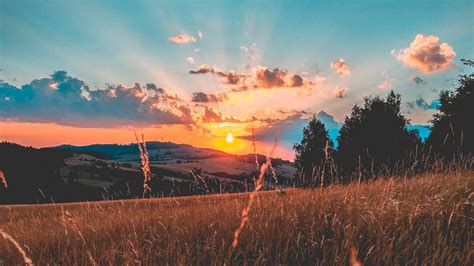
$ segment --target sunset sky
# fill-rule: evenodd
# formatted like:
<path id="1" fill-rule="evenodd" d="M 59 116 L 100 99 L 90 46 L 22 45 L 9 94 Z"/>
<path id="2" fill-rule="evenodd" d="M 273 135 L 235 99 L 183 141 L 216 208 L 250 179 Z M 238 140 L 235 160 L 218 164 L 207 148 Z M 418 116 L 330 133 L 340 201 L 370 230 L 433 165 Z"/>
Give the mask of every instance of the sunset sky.
<path id="1" fill-rule="evenodd" d="M 402 95 L 403 111 L 414 125 L 427 125 L 438 105 L 436 99 L 441 89 L 454 89 L 456 76 L 466 71 L 460 62 L 461 58 L 474 58 L 474 1 L 351 1 L 66 1 L 0 0 L 0 140 L 41 147 L 63 144 L 128 143 L 135 141 L 133 131 L 144 134 L 147 140 L 169 141 L 219 149 L 233 153 L 252 152 L 251 138 L 256 136 L 258 153 L 266 153 L 277 135 L 280 141 L 276 156 L 293 159 L 292 144 L 301 139 L 303 126 L 313 114 L 324 121 L 333 138 L 354 104 L 363 102 L 363 98 L 372 95 L 384 96 L 392 89 Z M 234 142 L 225 141 L 229 133 L 233 134 Z"/>

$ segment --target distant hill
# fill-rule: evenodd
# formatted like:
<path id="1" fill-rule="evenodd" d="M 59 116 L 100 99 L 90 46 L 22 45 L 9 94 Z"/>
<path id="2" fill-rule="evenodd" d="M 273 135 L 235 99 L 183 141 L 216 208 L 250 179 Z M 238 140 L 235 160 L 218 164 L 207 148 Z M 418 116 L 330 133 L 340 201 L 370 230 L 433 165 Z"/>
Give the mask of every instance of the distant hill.
<path id="1" fill-rule="evenodd" d="M 63 202 L 143 197 L 143 177 L 137 144 L 120 145 L 116 144 L 97 144 L 85 146 L 63 145 L 56 147 L 38 149 L 0 141 L 0 169 L 4 174 L 8 183 L 6 187 L 0 183 L 0 204 Z M 251 189 L 253 180 L 257 173 L 255 159 L 255 155 L 233 155 L 221 151 L 168 142 L 146 142 L 150 158 L 151 178 L 150 184 L 151 192 L 148 196 L 171 196 L 239 192 Z M 266 175 L 265 183 L 267 188 L 277 185 L 283 187 L 291 185 L 296 170 L 291 162 L 279 159 L 272 159 L 273 170 Z M 260 166 L 266 160 L 264 155 L 256 155 Z"/>
<path id="2" fill-rule="evenodd" d="M 145 143 L 150 157 L 150 161 L 165 161 L 179 159 L 189 160 L 194 159 L 204 159 L 224 157 L 232 157 L 233 155 L 217 150 L 205 148 L 199 148 L 186 144 L 178 144 L 171 142 L 162 142 L 155 141 Z M 140 159 L 138 145 L 134 143 L 132 144 L 96 144 L 84 146 L 62 145 L 52 148 L 57 149 L 84 152 L 93 152 L 106 155 L 112 159 L 120 161 L 137 161 Z"/>

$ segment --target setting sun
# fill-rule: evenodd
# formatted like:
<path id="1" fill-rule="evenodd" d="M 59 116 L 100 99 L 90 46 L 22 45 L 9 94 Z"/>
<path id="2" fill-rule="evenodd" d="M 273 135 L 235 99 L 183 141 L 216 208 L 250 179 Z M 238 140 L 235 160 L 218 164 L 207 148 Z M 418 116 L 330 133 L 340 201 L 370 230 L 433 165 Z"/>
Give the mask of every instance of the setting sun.
<path id="1" fill-rule="evenodd" d="M 226 138 L 226 142 L 229 143 L 229 144 L 234 142 L 234 138 L 232 133 L 228 133 Z"/>

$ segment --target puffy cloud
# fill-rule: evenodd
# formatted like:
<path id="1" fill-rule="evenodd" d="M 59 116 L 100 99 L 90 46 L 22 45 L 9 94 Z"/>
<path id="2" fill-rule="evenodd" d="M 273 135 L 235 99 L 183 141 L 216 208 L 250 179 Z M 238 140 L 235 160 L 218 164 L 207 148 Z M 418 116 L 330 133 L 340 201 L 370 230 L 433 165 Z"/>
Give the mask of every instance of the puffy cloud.
<path id="1" fill-rule="evenodd" d="M 186 60 L 188 64 L 194 65 L 195 63 L 195 61 L 193 57 L 187 57 Z"/>
<path id="2" fill-rule="evenodd" d="M 288 111 L 281 110 L 278 112 L 289 115 L 281 119 L 273 119 L 261 127 L 254 130 L 254 135 L 255 136 L 250 135 L 242 137 L 242 138 L 251 140 L 254 137 L 258 140 L 271 140 L 280 134 L 280 140 L 291 143 L 290 144 L 301 141 L 304 126 L 305 126 L 314 114 L 304 111 L 298 111 L 294 110 Z M 329 134 L 330 138 L 335 142 L 341 127 L 341 124 L 335 120 L 333 116 L 321 110 L 316 116 L 324 125 Z"/>
<path id="3" fill-rule="evenodd" d="M 193 124 L 194 120 L 188 111 L 181 105 L 177 103 L 181 101 L 178 96 L 170 93 L 166 90 L 150 83 L 143 87 L 137 83 L 130 87 L 120 85 L 116 86 L 108 85 L 107 89 L 91 90 L 84 81 L 71 77 L 64 71 L 57 71 L 48 78 L 36 79 L 20 88 L 4 83 L 0 83 L 0 118 L 33 122 L 51 122 L 66 125 L 92 127 L 97 126 L 101 127 L 152 124 Z"/>
<path id="4" fill-rule="evenodd" d="M 440 105 L 440 101 L 438 100 L 434 100 L 429 103 L 424 99 L 421 96 L 414 101 L 405 103 L 407 106 L 411 108 L 417 108 L 425 110 L 432 110 L 437 109 Z"/>
<path id="5" fill-rule="evenodd" d="M 202 92 L 194 92 L 192 96 L 192 102 L 200 102 L 204 103 L 209 102 L 222 102 L 228 99 L 228 97 L 226 93 L 210 94 L 209 94 Z"/>
<path id="6" fill-rule="evenodd" d="M 340 127 L 341 129 L 341 124 L 335 120 L 333 116 L 329 114 L 324 111 L 320 111 L 316 116 L 324 124 L 327 131 L 331 139 L 337 144 L 337 136 L 339 135 Z"/>
<path id="7" fill-rule="evenodd" d="M 340 76 L 344 76 L 352 74 L 348 66 L 342 57 L 338 60 L 334 61 L 330 64 L 330 67 L 334 69 Z"/>
<path id="8" fill-rule="evenodd" d="M 272 70 L 265 67 L 260 66 L 255 69 L 255 86 L 262 88 L 287 87 L 303 87 L 303 79 L 300 75 L 291 73 L 287 71 L 276 68 Z"/>
<path id="9" fill-rule="evenodd" d="M 427 83 L 427 82 L 420 77 L 416 76 L 412 76 L 408 78 L 410 79 L 408 80 L 414 81 L 415 83 L 419 85 L 423 85 Z"/>
<path id="10" fill-rule="evenodd" d="M 185 34 L 182 34 L 178 35 L 172 36 L 168 38 L 168 41 L 180 44 L 183 44 L 192 42 L 196 42 L 196 38 L 191 35 Z"/>
<path id="11" fill-rule="evenodd" d="M 349 88 L 345 86 L 336 86 L 333 92 L 336 98 L 345 98 L 347 93 L 349 90 Z"/>
<path id="12" fill-rule="evenodd" d="M 307 122 L 310 116 L 308 116 L 305 112 L 301 112 L 295 111 L 290 114 L 284 118 L 280 119 L 272 119 L 265 124 L 259 127 L 255 128 L 252 135 L 250 134 L 240 138 L 251 140 L 254 138 L 259 141 L 265 141 L 273 140 L 276 136 L 280 136 L 280 141 L 290 141 L 295 142 L 299 141 L 302 137 L 302 130 L 304 126 Z"/>
<path id="13" fill-rule="evenodd" d="M 425 73 L 428 73 L 448 69 L 456 55 L 452 47 L 446 43 L 441 43 L 439 37 L 432 35 L 426 36 L 422 34 L 417 34 L 417 35 L 408 48 L 403 49 L 398 52 L 398 54 L 394 53 L 397 59 L 403 62 L 405 66 L 413 68 Z"/>

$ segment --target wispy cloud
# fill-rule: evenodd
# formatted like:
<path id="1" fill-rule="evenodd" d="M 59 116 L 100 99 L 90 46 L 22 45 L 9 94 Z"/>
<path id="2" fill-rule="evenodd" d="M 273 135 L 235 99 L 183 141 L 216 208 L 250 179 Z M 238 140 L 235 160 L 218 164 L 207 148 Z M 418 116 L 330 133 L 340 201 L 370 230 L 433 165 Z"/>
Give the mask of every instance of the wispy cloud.
<path id="1" fill-rule="evenodd" d="M 195 64 L 195 61 L 193 57 L 187 57 L 186 60 L 188 64 L 193 65 Z"/>
<path id="2" fill-rule="evenodd" d="M 417 108 L 425 110 L 430 110 L 437 109 L 440 105 L 440 104 L 439 100 L 434 100 L 430 102 L 428 102 L 420 96 L 420 97 L 416 99 L 417 100 L 411 102 L 407 102 L 406 105 L 411 108 Z"/>
<path id="3" fill-rule="evenodd" d="M 389 76 L 385 71 L 383 74 L 382 72 L 383 77 L 383 81 L 378 85 L 378 88 L 383 91 L 391 89 L 393 86 L 394 79 Z"/>
<path id="4" fill-rule="evenodd" d="M 254 60 L 256 59 L 257 53 L 257 47 L 256 43 L 253 43 L 249 46 L 242 46 L 240 47 L 241 51 L 243 51 L 247 58 Z"/>
<path id="5" fill-rule="evenodd" d="M 416 76 L 410 76 L 409 79 L 410 80 L 414 82 L 419 85 L 425 85 L 427 82 L 420 77 Z"/>
<path id="6" fill-rule="evenodd" d="M 168 38 L 168 41 L 180 44 L 190 43 L 192 42 L 196 42 L 196 38 L 194 36 L 187 34 L 180 34 L 178 35 L 172 36 Z"/>
<path id="7" fill-rule="evenodd" d="M 398 52 L 392 50 L 392 54 L 399 60 L 403 62 L 405 66 L 416 69 L 422 72 L 427 73 L 448 69 L 452 63 L 453 59 L 456 55 L 452 47 L 447 43 L 441 43 L 439 37 L 432 35 L 426 36 L 422 34 L 417 34 L 417 35 L 408 48 L 403 49 Z"/>

